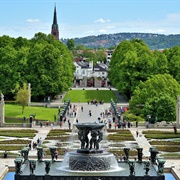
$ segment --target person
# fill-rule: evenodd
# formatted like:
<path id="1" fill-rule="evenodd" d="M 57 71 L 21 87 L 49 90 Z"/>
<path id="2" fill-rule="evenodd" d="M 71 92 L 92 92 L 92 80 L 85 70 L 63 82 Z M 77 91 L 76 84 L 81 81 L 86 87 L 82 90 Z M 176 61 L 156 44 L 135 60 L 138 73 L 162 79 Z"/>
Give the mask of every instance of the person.
<path id="1" fill-rule="evenodd" d="M 53 123 L 51 123 L 51 129 L 53 129 Z"/>
<path id="2" fill-rule="evenodd" d="M 83 106 L 81 106 L 81 110 L 83 113 Z"/>
<path id="3" fill-rule="evenodd" d="M 56 161 L 58 157 L 58 150 L 56 148 L 55 155 Z"/>
<path id="4" fill-rule="evenodd" d="M 138 128 L 136 131 L 136 135 L 138 138 L 139 135 Z"/>
<path id="5" fill-rule="evenodd" d="M 136 129 L 138 126 L 138 121 L 136 121 Z"/>
<path id="6" fill-rule="evenodd" d="M 174 133 L 177 134 L 177 129 L 175 125 L 173 128 L 174 129 Z"/>
<path id="7" fill-rule="evenodd" d="M 71 123 L 69 119 L 68 121 L 68 126 L 70 130 L 71 128 Z"/>
<path id="8" fill-rule="evenodd" d="M 115 122 L 114 124 L 115 130 L 117 126 L 117 125 Z"/>
<path id="9" fill-rule="evenodd" d="M 60 129 L 62 126 L 62 121 L 60 121 Z"/>
<path id="10" fill-rule="evenodd" d="M 40 122 L 40 127 L 42 127 L 42 122 Z"/>
<path id="11" fill-rule="evenodd" d="M 89 115 L 91 118 L 92 115 L 91 110 L 89 110 Z"/>
<path id="12" fill-rule="evenodd" d="M 7 151 L 5 151 L 4 154 L 4 158 L 7 158 Z"/>

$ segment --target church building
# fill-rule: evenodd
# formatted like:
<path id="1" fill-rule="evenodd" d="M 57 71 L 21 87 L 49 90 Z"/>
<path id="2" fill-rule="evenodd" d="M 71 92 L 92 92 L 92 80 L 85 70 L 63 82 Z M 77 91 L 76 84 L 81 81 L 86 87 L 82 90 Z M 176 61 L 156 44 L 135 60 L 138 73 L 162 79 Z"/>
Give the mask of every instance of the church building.
<path id="1" fill-rule="evenodd" d="M 55 5 L 54 10 L 53 22 L 51 30 L 51 34 L 53 35 L 56 40 L 59 40 L 59 30 L 57 22 L 57 16 L 56 11 L 56 7 Z"/>

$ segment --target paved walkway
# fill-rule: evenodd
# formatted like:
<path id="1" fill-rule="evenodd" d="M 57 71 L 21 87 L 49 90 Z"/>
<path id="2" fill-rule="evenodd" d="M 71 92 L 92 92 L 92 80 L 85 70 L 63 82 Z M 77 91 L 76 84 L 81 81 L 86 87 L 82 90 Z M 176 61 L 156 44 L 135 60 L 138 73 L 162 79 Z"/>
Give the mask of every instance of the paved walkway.
<path id="1" fill-rule="evenodd" d="M 86 103 L 76 103 L 71 106 L 76 105 L 77 109 L 77 115 L 76 117 L 68 118 L 71 122 L 72 125 L 76 120 L 77 118 L 79 123 L 88 122 L 93 122 L 98 121 L 101 112 L 105 112 L 106 108 L 108 110 L 110 106 L 109 102 L 108 104 L 98 105 L 98 106 L 90 104 L 89 105 Z M 137 128 L 134 127 L 130 128 L 131 131 L 135 139 L 139 146 L 143 148 L 143 154 L 145 157 L 149 157 L 149 149 L 151 146 L 148 142 L 146 138 L 142 135 L 142 131 L 147 128 L 140 126 L 138 129 L 140 136 L 136 137 L 136 132 Z M 38 130 L 38 132 L 36 136 L 34 137 L 32 141 L 37 141 L 37 139 L 41 137 L 42 141 L 45 139 L 51 128 L 51 126 L 45 127 L 33 126 L 34 129 Z M 173 167 L 173 171 L 180 177 L 180 160 L 178 159 L 167 159 L 165 165 L 165 167 Z M 8 159 L 2 159 L 1 157 L 0 162 L 0 178 L 2 174 L 8 167 L 6 166 L 14 166 L 14 159 L 6 158 Z M 37 151 L 31 150 L 30 149 L 29 156 L 36 156 Z M 66 123 L 63 124 L 63 128 L 67 128 L 66 129 L 68 128 L 67 120 Z M 104 120 L 112 119 L 111 115 L 107 117 L 105 117 Z M 89 115 L 89 110 L 91 110 L 92 114 L 91 118 Z M 52 128 L 60 128 L 59 126 L 55 126 Z M 83 111 L 82 113 L 81 107 L 83 107 Z M 70 109 L 70 113 L 72 110 L 73 109 Z M 114 128 L 114 126 L 111 127 Z"/>

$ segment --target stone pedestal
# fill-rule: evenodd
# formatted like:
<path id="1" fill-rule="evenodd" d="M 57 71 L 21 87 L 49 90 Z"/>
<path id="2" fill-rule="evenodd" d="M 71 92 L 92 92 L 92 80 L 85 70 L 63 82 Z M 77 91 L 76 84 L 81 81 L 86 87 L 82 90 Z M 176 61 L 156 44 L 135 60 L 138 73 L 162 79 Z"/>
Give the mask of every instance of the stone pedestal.
<path id="1" fill-rule="evenodd" d="M 0 126 L 3 127 L 4 125 L 4 96 L 5 95 L 1 94 L 1 98 L 0 107 L 0 119 L 1 123 Z"/>
<path id="2" fill-rule="evenodd" d="M 176 111 L 176 124 L 179 128 L 180 124 L 180 94 L 177 98 Z"/>

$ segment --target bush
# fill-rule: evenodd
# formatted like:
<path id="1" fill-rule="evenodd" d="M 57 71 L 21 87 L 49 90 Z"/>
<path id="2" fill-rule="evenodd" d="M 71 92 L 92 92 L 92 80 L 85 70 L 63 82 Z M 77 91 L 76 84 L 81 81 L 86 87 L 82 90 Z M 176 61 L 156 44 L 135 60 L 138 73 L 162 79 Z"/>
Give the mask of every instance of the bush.
<path id="1" fill-rule="evenodd" d="M 136 121 L 140 122 L 144 121 L 144 118 L 140 117 L 142 116 L 137 116 L 134 114 L 128 112 L 130 111 L 127 111 L 127 112 L 123 114 L 126 116 L 127 120 L 132 121 Z"/>

